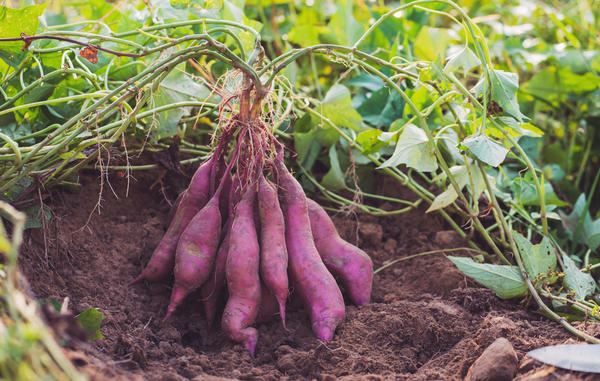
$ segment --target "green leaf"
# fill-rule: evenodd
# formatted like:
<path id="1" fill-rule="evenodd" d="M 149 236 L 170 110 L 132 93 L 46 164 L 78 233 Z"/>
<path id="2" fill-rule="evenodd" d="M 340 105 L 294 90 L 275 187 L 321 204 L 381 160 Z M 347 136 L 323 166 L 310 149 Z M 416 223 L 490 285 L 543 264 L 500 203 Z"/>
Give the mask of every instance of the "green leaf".
<path id="1" fill-rule="evenodd" d="M 518 74 L 499 70 L 491 70 L 490 73 L 491 95 L 491 100 L 494 100 L 502 109 L 504 113 L 511 116 L 521 123 L 527 118 L 521 113 L 517 98 L 517 91 L 519 87 L 519 79 Z M 473 89 L 478 95 L 483 95 L 485 80 L 483 76 Z"/>
<path id="2" fill-rule="evenodd" d="M 463 49 L 456 54 L 450 57 L 444 68 L 444 71 L 452 72 L 456 71 L 460 68 L 462 68 L 464 74 L 465 74 L 475 67 L 481 65 L 481 62 L 477 56 L 468 48 Z"/>
<path id="3" fill-rule="evenodd" d="M 463 140 L 462 145 L 468 148 L 471 153 L 481 161 L 491 166 L 496 167 L 503 162 L 508 152 L 508 150 L 501 145 L 492 140 L 484 134 L 478 134 L 467 137 Z"/>
<path id="4" fill-rule="evenodd" d="M 327 32 L 327 28 L 323 26 L 307 25 L 298 24 L 294 24 L 290 31 L 288 35 L 288 41 L 299 45 L 302 47 L 309 47 L 320 43 L 319 35 Z"/>
<path id="5" fill-rule="evenodd" d="M 321 146 L 315 138 L 315 132 L 312 123 L 310 114 L 306 113 L 299 119 L 298 119 L 294 125 L 294 147 L 298 157 L 298 161 L 302 167 L 308 171 L 311 169 L 318 156 Z"/>
<path id="6" fill-rule="evenodd" d="M 346 127 L 357 131 L 361 130 L 361 125 L 362 119 L 359 113 L 352 107 L 351 100 L 351 94 L 347 87 L 340 85 L 335 85 L 330 88 L 322 102 L 322 114 L 329 119 L 336 125 Z"/>
<path id="7" fill-rule="evenodd" d="M 340 190 L 345 188 L 345 177 L 344 173 L 341 168 L 339 163 L 337 151 L 335 146 L 331 146 L 329 150 L 330 168 L 329 170 L 322 179 L 322 185 L 329 189 L 336 190 Z"/>
<path id="8" fill-rule="evenodd" d="M 426 211 L 426 213 L 441 209 L 453 203 L 458 197 L 458 195 L 450 183 L 445 191 L 437 195 L 429 207 Z"/>
<path id="9" fill-rule="evenodd" d="M 446 50 L 451 42 L 451 38 L 446 29 L 428 27 L 424 25 L 421 29 L 414 42 L 414 51 L 416 56 L 422 59 L 430 61 L 434 61 L 439 58 L 444 59 Z"/>
<path id="10" fill-rule="evenodd" d="M 164 138 L 171 137 L 179 133 L 178 124 L 185 112 L 182 108 L 175 108 L 157 113 L 151 124 L 152 128 L 152 134 L 157 140 Z M 162 86 L 152 95 L 152 104 L 154 108 L 175 103 L 181 100 L 181 95 Z"/>
<path id="11" fill-rule="evenodd" d="M 436 170 L 438 166 L 434 151 L 429 146 L 428 140 L 425 132 L 413 124 L 408 124 L 404 129 L 397 142 L 393 155 L 378 168 L 394 167 L 403 164 L 422 172 L 432 172 Z"/>
<path id="12" fill-rule="evenodd" d="M 288 41 L 299 45 L 302 47 L 306 47 L 316 45 L 320 43 L 319 35 L 322 34 L 327 33 L 328 29 L 324 26 L 320 24 L 319 16 L 315 10 L 311 8 L 304 8 L 298 16 L 295 22 L 288 33 Z"/>
<path id="13" fill-rule="evenodd" d="M 589 211 L 585 211 L 586 201 L 586 195 L 582 193 L 577 200 L 570 215 L 561 214 L 561 218 L 564 228 L 574 236 L 581 218 L 583 219 L 582 227 L 577 237 L 571 237 L 576 242 L 584 243 L 593 251 L 600 247 L 600 218 L 594 221 L 590 215 Z"/>
<path id="14" fill-rule="evenodd" d="M 565 272 L 564 285 L 574 292 L 576 299 L 583 300 L 594 292 L 596 284 L 591 274 L 581 272 L 573 260 L 565 254 L 562 255 Z"/>
<path id="15" fill-rule="evenodd" d="M 516 179 L 515 184 L 512 188 L 515 194 L 515 198 L 518 199 L 521 204 L 527 206 L 540 206 L 540 200 L 536 188 L 531 179 Z M 551 184 L 546 181 L 543 186 L 544 192 L 544 200 L 547 205 L 566 206 L 568 203 L 558 198 Z M 516 185 L 517 181 L 519 185 Z"/>
<path id="16" fill-rule="evenodd" d="M 548 66 L 535 74 L 523 87 L 524 91 L 536 97 L 552 102 L 558 102 L 562 96 L 568 93 L 580 94 L 581 93 L 594 91 L 600 87 L 600 81 L 599 77 L 589 72 L 583 75 L 575 74 L 566 68 L 558 68 L 554 66 Z"/>
<path id="17" fill-rule="evenodd" d="M 208 99 L 211 94 L 207 87 L 194 81 L 185 71 L 185 63 L 174 68 L 164 79 L 161 83 L 160 86 L 179 94 L 182 100 L 194 100 L 192 99 L 204 100 Z"/>
<path id="18" fill-rule="evenodd" d="M 364 30 L 363 26 L 357 21 L 353 14 L 353 8 L 354 2 L 350 0 L 338 0 L 334 3 L 338 8 L 334 15 L 331 18 L 328 27 L 335 38 L 335 42 L 342 45 L 350 46 L 360 38 Z"/>
<path id="19" fill-rule="evenodd" d="M 382 131 L 377 129 L 368 129 L 358 134 L 356 141 L 365 151 L 366 155 L 367 154 L 378 152 L 380 148 L 388 145 L 389 143 L 378 138 L 382 135 Z"/>
<path id="20" fill-rule="evenodd" d="M 40 211 L 40 205 L 36 204 L 29 207 L 22 211 L 26 214 L 27 219 L 24 225 L 24 229 L 40 228 L 44 226 L 44 224 L 42 221 L 42 214 Z M 51 219 L 51 212 L 48 207 L 44 206 L 44 213 L 43 213 L 46 223 Z"/>
<path id="21" fill-rule="evenodd" d="M 501 299 L 506 299 L 523 296 L 527 295 L 527 287 L 517 266 L 486 264 L 477 263 L 470 258 L 466 257 L 458 257 L 448 256 L 447 258 L 454 263 L 455 266 L 466 275 L 482 285 L 494 291 Z"/>
<path id="22" fill-rule="evenodd" d="M 38 17 L 41 16 L 48 3 L 43 4 L 27 6 L 20 9 L 11 9 L 0 5 L 0 38 L 5 38 L 20 37 L 22 32 L 28 35 L 36 34 L 38 26 Z M 0 44 L 0 57 L 7 63 L 16 67 L 27 54 L 27 51 L 23 52 L 24 42 L 20 41 L 14 42 L 4 42 Z"/>
<path id="23" fill-rule="evenodd" d="M 90 308 L 85 310 L 76 316 L 76 318 L 81 327 L 86 333 L 89 341 L 93 341 L 104 337 L 100 331 L 100 327 L 102 322 L 104 318 L 103 314 L 96 308 Z"/>
<path id="24" fill-rule="evenodd" d="M 530 123 L 521 123 L 512 117 L 508 116 L 501 116 L 496 119 L 500 124 L 509 129 L 508 132 L 514 137 L 516 137 L 524 135 L 534 137 L 540 137 L 543 135 L 543 131 L 538 128 Z"/>
<path id="25" fill-rule="evenodd" d="M 180 65 L 172 70 L 161 83 L 158 89 L 152 96 L 152 103 L 153 107 L 158 107 L 188 100 L 203 100 L 209 98 L 210 92 L 206 87 L 195 82 L 183 71 L 185 65 Z M 155 138 L 160 139 L 174 136 L 179 133 L 178 124 L 180 120 L 186 112 L 184 108 L 176 108 L 157 113 L 156 121 L 152 123 L 155 128 L 151 133 Z"/>
<path id="26" fill-rule="evenodd" d="M 402 117 L 404 111 L 405 103 L 401 96 L 395 91 L 391 90 L 387 87 L 384 87 L 379 90 L 372 93 L 370 97 L 365 100 L 357 109 L 364 121 L 376 127 L 387 127 L 396 120 Z"/>
<path id="27" fill-rule="evenodd" d="M 454 166 L 450 168 L 450 171 L 460 189 L 467 187 L 471 188 L 471 184 L 474 189 L 471 189 L 471 194 L 474 199 L 478 199 L 485 188 L 485 180 L 479 170 L 473 165 L 468 166 L 464 165 L 459 166 Z M 426 212 L 429 212 L 443 208 L 455 201 L 458 196 L 451 183 L 449 184 L 447 189 L 436 197 Z M 492 184 L 495 180 L 490 176 L 488 176 L 488 179 Z M 446 178 L 445 174 L 442 174 L 441 178 L 444 179 Z"/>
<path id="28" fill-rule="evenodd" d="M 382 79 L 374 75 L 366 74 L 361 74 L 345 82 L 346 85 L 350 85 L 363 88 L 371 92 L 375 92 L 379 90 L 385 86 Z"/>
<path id="29" fill-rule="evenodd" d="M 523 261 L 524 266 L 531 279 L 535 279 L 538 275 L 547 273 L 556 269 L 557 261 L 553 248 L 548 237 L 544 237 L 540 243 L 536 245 L 532 245 L 527 239 L 517 232 L 513 230 L 513 237 Z"/>

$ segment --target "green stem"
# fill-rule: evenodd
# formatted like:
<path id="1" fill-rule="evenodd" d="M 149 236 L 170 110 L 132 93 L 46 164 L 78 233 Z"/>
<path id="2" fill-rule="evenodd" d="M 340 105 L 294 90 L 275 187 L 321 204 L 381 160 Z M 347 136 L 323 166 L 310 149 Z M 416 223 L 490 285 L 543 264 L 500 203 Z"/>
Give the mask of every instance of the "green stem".
<path id="1" fill-rule="evenodd" d="M 469 251 L 474 252 L 485 255 L 489 254 L 478 249 L 469 248 L 465 247 L 461 247 L 457 248 L 452 248 L 435 250 L 422 252 L 415 254 L 406 256 L 392 261 L 380 267 L 373 272 L 374 275 L 388 268 L 397 263 L 419 257 L 424 256 L 435 254 L 454 252 L 461 251 Z"/>

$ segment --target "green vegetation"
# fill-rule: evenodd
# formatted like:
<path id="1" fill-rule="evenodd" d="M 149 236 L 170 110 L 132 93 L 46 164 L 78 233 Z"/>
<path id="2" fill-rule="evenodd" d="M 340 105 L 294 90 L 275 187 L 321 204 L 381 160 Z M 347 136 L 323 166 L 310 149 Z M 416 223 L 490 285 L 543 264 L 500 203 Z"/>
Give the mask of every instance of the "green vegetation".
<path id="1" fill-rule="evenodd" d="M 110 171 L 132 172 L 159 167 L 141 152 L 163 151 L 178 140 L 183 165 L 204 161 L 213 148 L 210 135 L 221 130 L 221 120 L 235 116 L 239 106 L 236 93 L 243 75 L 253 81 L 257 92 L 268 91 L 261 115 L 276 137 L 294 149 L 297 177 L 307 191 L 313 191 L 337 209 L 353 208 L 376 216 L 402 213 L 423 204 L 429 213 L 439 213 L 482 256 L 449 258 L 459 269 L 503 298 L 531 296 L 545 314 L 589 342 L 599 341 L 572 327 L 568 321 L 583 316 L 600 320 L 596 303 L 600 239 L 600 199 L 598 191 L 600 156 L 600 11 L 588 0 L 569 2 L 463 2 L 419 0 L 404 4 L 341 0 L 333 2 L 182 0 L 114 3 L 94 0 L 84 3 L 59 3 L 0 9 L 0 38 L 13 38 L 0 44 L 0 197 L 27 211 L 31 227 L 43 227 L 50 214 L 29 202 L 50 187 L 78 187 L 77 172 L 84 168 L 98 168 L 105 182 Z M 376 174 L 391 177 L 412 191 L 420 201 L 412 202 L 374 194 Z M 379 199 L 396 206 L 395 210 L 379 209 Z"/>

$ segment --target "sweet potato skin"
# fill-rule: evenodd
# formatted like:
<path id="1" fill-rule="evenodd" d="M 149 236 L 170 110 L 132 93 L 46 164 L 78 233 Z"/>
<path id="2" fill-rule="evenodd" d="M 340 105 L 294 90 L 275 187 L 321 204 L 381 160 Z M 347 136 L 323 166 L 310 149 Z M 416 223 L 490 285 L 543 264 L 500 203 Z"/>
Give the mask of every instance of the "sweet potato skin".
<path id="1" fill-rule="evenodd" d="M 276 318 L 279 313 L 279 304 L 276 298 L 264 283 L 261 283 L 261 302 L 258 313 L 256 319 L 256 324 L 266 323 L 270 322 Z"/>
<path id="2" fill-rule="evenodd" d="M 289 279 L 298 285 L 298 291 L 310 316 L 313 331 L 319 339 L 327 341 L 332 339 L 335 329 L 345 316 L 345 307 L 341 292 L 334 278 L 325 266 L 316 249 L 311 231 L 306 197 L 301 186 L 285 167 L 282 160 L 278 158 L 276 162 L 281 201 L 284 213 L 286 241 L 289 259 Z"/>
<path id="3" fill-rule="evenodd" d="M 207 321 L 207 326 L 209 329 L 213 325 L 217 312 L 217 307 L 220 298 L 226 285 L 226 279 L 225 270 L 229 247 L 229 241 L 230 231 L 232 223 L 232 219 L 228 219 L 226 226 L 226 233 L 218 249 L 215 261 L 214 271 L 206 282 L 202 287 L 201 292 L 201 296 Z"/>
<path id="4" fill-rule="evenodd" d="M 314 200 L 308 199 L 308 209 L 311 227 L 316 248 L 328 269 L 335 275 L 341 279 L 352 303 L 359 306 L 369 303 L 372 289 L 373 267 L 372 261 L 366 253 L 357 247 L 342 239 L 339 235 L 331 219 L 323 208 Z"/>
<path id="5" fill-rule="evenodd" d="M 221 228 L 221 217 L 219 209 L 219 195 L 215 194 L 205 207 L 196 214 L 182 233 L 177 245 L 176 258 L 174 270 L 175 280 L 166 318 L 168 318 L 187 294 L 199 287 L 207 280 L 213 269 Z"/>
<path id="6" fill-rule="evenodd" d="M 258 196 L 258 208 L 261 228 L 260 241 L 260 276 L 265 285 L 277 299 L 281 318 L 285 328 L 285 305 L 288 293 L 288 279 L 287 274 L 288 260 L 288 256 L 285 239 L 285 227 L 283 214 L 280 207 L 276 188 L 267 181 L 264 176 L 261 176 L 259 181 Z"/>
<path id="7" fill-rule="evenodd" d="M 208 202 L 210 195 L 210 175 L 213 165 L 214 159 L 211 158 L 205 162 L 198 168 L 193 177 L 187 190 L 182 194 L 176 211 L 172 219 L 168 228 L 161 241 L 154 251 L 152 257 L 143 271 L 133 282 L 134 283 L 142 280 L 155 281 L 160 281 L 168 278 L 172 271 L 175 263 L 175 254 L 179 239 L 184 230 L 191 220 L 202 208 Z"/>
<path id="8" fill-rule="evenodd" d="M 258 338 L 258 330 L 249 326 L 255 322 L 261 299 L 259 272 L 259 254 L 260 250 L 254 220 L 255 188 L 250 187 L 244 194 L 237 206 L 234 215 L 229 242 L 229 250 L 226 263 L 226 276 L 229 293 L 229 298 L 224 311 L 221 325 L 223 330 L 232 340 L 243 343 L 253 356 Z"/>

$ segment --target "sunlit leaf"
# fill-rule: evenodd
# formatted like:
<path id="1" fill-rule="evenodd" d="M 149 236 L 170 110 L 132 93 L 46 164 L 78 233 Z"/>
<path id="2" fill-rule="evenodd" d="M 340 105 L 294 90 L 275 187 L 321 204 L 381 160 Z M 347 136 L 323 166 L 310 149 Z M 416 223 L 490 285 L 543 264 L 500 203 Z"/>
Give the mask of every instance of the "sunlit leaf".
<path id="1" fill-rule="evenodd" d="M 48 3 L 43 4 L 26 6 L 20 9 L 16 9 L 8 8 L 4 6 L 0 6 L 0 38 L 20 37 L 22 32 L 28 35 L 35 35 L 38 27 L 38 17 L 42 14 Z M 0 43 L 0 57 L 7 63 L 13 66 L 17 66 L 26 55 L 27 53 L 22 50 L 25 45 L 21 40 L 14 42 L 4 42 Z"/>
<path id="2" fill-rule="evenodd" d="M 322 102 L 321 113 L 338 127 L 346 127 L 358 131 L 362 129 L 361 125 L 362 119 L 359 113 L 353 107 L 351 103 L 350 91 L 344 85 L 334 85 L 327 93 Z M 315 138 L 324 146 L 329 147 L 336 143 L 339 139 L 339 134 L 328 124 L 319 119 L 319 117 L 313 116 L 313 122 L 317 127 L 315 134 Z"/>
<path id="3" fill-rule="evenodd" d="M 466 48 L 461 50 L 453 56 L 449 58 L 444 68 L 445 71 L 453 72 L 458 70 L 460 67 L 464 73 L 466 73 L 475 67 L 481 65 L 481 62 L 477 56 L 473 53 L 471 49 Z"/>
<path id="4" fill-rule="evenodd" d="M 384 141 L 378 138 L 382 135 L 382 131 L 377 129 L 368 129 L 358 134 L 356 141 L 364 149 L 365 153 L 374 153 L 378 151 L 382 147 L 388 145 L 388 142 Z"/>
<path id="5" fill-rule="evenodd" d="M 380 168 L 391 167 L 395 167 L 401 164 L 405 164 L 410 167 L 422 172 L 431 172 L 436 170 L 438 166 L 434 151 L 429 146 L 428 139 L 424 131 L 414 125 L 408 124 L 404 129 L 397 142 L 393 155 L 380 166 Z"/>
<path id="6" fill-rule="evenodd" d="M 86 333 L 89 341 L 93 341 L 104 337 L 100 331 L 100 327 L 102 322 L 104 318 L 103 314 L 96 308 L 88 308 L 76 316 L 77 321 L 81 327 Z"/>
<path id="7" fill-rule="evenodd" d="M 485 189 L 485 180 L 479 169 L 473 164 L 472 164 L 467 167 L 466 165 L 454 166 L 449 169 L 458 186 L 461 190 L 467 187 L 471 190 L 471 194 L 474 199 L 478 199 L 481 194 Z M 458 196 L 451 183 L 449 184 L 446 190 L 438 195 L 434 200 L 426 212 L 429 212 L 446 207 L 456 200 Z M 487 180 L 493 183 L 494 179 L 489 175 Z M 445 179 L 446 178 L 445 173 L 440 178 Z"/>
<path id="8" fill-rule="evenodd" d="M 583 300 L 594 292 L 596 285 L 594 280 L 591 274 L 581 272 L 571 258 L 565 254 L 562 255 L 565 271 L 564 285 L 574 292 L 576 299 Z"/>
<path id="9" fill-rule="evenodd" d="M 326 187 L 333 190 L 339 190 L 345 188 L 345 177 L 343 172 L 340 167 L 337 151 L 335 146 L 331 146 L 329 150 L 330 169 L 324 176 L 322 179 L 322 184 Z"/>
<path id="10" fill-rule="evenodd" d="M 350 0 L 337 0 L 335 3 L 337 10 L 329 22 L 328 26 L 336 40 L 335 42 L 342 45 L 351 45 L 358 40 L 363 33 L 364 29 L 362 25 L 354 18 L 353 9 L 354 2 Z"/>
<path id="11" fill-rule="evenodd" d="M 491 100 L 495 101 L 502 109 L 504 113 L 511 116 L 521 123 L 527 118 L 521 113 L 517 99 L 517 91 L 519 87 L 519 79 L 518 74 L 499 70 L 490 70 Z M 478 95 L 483 95 L 484 89 L 484 76 L 478 83 L 477 83 L 473 89 Z"/>
<path id="12" fill-rule="evenodd" d="M 438 58 L 444 59 L 446 50 L 451 41 L 450 35 L 449 35 L 447 30 L 439 28 L 435 28 L 424 26 L 419 32 L 414 43 L 414 50 L 417 57 L 430 61 L 434 61 Z"/>
<path id="13" fill-rule="evenodd" d="M 539 275 L 556 269 L 557 261 L 553 248 L 548 237 L 544 237 L 540 243 L 536 245 L 531 244 L 527 239 L 517 232 L 513 230 L 513 237 L 514 239 L 520 254 L 525 268 L 531 279 L 535 279 Z"/>
<path id="14" fill-rule="evenodd" d="M 481 161 L 494 167 L 496 167 L 503 162 L 508 152 L 508 150 L 498 143 L 495 142 L 484 134 L 477 134 L 463 139 L 462 145 L 468 148 L 471 153 Z"/>
<path id="15" fill-rule="evenodd" d="M 448 259 L 453 262 L 458 269 L 471 278 L 485 287 L 489 288 L 495 292 L 501 299 L 507 299 L 527 295 L 527 287 L 521 275 L 519 268 L 515 266 L 488 264 L 477 263 L 470 258 L 466 257 L 456 257 L 448 256 Z"/>

